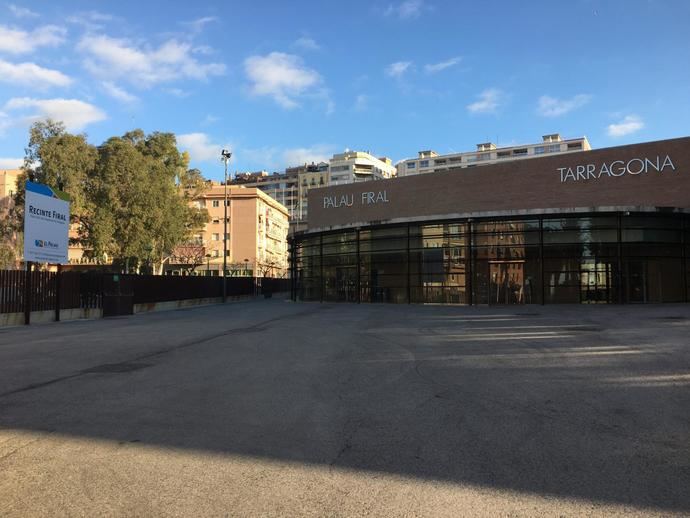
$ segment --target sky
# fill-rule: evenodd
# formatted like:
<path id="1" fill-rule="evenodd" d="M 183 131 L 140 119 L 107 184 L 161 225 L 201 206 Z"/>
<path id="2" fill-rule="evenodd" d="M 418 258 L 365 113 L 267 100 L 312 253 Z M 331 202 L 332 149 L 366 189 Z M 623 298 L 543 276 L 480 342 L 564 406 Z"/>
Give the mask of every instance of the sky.
<path id="1" fill-rule="evenodd" d="M 366 151 L 398 161 L 430 148 L 440 153 L 471 151 L 480 141 L 507 145 L 538 142 L 544 134 L 559 133 L 565 138 L 585 136 L 597 148 L 690 135 L 690 2 L 684 0 L 461 1 L 457 0 L 287 1 L 67 1 L 35 2 L 18 0 L 0 4 L 0 169 L 20 166 L 31 122 L 47 117 L 63 120 L 70 132 L 85 133 L 94 145 L 135 128 L 176 133 L 179 149 L 189 151 L 192 165 L 214 180 L 223 176 L 220 149 L 233 151 L 231 171 L 282 171 L 285 167 L 328 158 L 347 149 Z"/>

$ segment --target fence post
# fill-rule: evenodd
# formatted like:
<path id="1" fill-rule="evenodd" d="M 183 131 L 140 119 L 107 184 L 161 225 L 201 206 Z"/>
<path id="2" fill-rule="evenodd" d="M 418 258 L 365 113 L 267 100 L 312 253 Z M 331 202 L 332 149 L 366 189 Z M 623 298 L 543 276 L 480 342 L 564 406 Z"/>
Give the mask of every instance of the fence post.
<path id="1" fill-rule="evenodd" d="M 25 325 L 30 325 L 31 305 L 31 276 L 33 263 L 31 261 L 27 261 L 26 263 L 24 301 Z"/>
<path id="2" fill-rule="evenodd" d="M 60 316 L 61 294 L 61 264 L 57 264 L 57 269 L 55 279 L 55 321 L 58 322 L 60 321 Z"/>

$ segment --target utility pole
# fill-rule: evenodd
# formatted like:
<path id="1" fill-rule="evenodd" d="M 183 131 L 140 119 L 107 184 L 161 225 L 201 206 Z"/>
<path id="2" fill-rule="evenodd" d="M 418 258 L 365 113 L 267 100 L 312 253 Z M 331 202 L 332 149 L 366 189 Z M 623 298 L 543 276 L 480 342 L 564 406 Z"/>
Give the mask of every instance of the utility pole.
<path id="1" fill-rule="evenodd" d="M 227 296 L 226 278 L 227 264 L 227 235 L 228 237 L 227 227 L 228 215 L 227 217 L 228 209 L 228 163 L 232 155 L 232 153 L 224 149 L 221 152 L 225 167 L 224 176 L 224 220 L 223 251 L 223 271 L 222 280 L 223 284 L 222 295 L 222 300 L 225 304 Z"/>

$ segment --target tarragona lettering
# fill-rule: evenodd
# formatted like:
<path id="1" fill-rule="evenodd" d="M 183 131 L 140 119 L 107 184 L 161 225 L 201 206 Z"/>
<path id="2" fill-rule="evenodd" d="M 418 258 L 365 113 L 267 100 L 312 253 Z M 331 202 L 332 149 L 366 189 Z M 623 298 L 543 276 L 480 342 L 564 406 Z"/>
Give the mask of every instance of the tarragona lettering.
<path id="1" fill-rule="evenodd" d="M 660 173 L 667 169 L 673 171 L 677 170 L 670 156 L 666 155 L 664 156 L 657 156 L 653 159 L 649 158 L 633 158 L 626 161 L 620 160 L 616 160 L 609 163 L 604 163 L 599 166 L 593 163 L 578 165 L 574 167 L 570 167 L 556 168 L 560 175 L 560 180 L 562 184 L 569 181 L 594 180 L 599 180 L 602 176 L 615 177 L 619 177 L 627 174 L 634 175 L 645 174 L 654 171 Z"/>

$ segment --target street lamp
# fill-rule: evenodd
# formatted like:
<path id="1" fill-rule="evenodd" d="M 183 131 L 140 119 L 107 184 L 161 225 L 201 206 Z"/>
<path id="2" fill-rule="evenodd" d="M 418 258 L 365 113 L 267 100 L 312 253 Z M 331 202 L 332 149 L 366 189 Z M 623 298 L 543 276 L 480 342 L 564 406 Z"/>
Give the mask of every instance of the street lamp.
<path id="1" fill-rule="evenodd" d="M 245 258 L 244 260 L 245 264 L 245 276 L 248 276 L 248 265 L 249 259 Z"/>
<path id="2" fill-rule="evenodd" d="M 211 254 L 206 254 L 205 257 L 207 260 L 207 276 L 210 276 L 210 262 Z"/>
<path id="3" fill-rule="evenodd" d="M 225 167 L 224 176 L 224 222 L 223 245 L 223 276 L 222 274 L 223 281 L 222 300 L 225 304 L 227 293 L 226 281 L 227 259 L 227 218 L 228 220 L 227 214 L 228 202 L 227 195 L 228 173 L 228 163 L 233 154 L 224 148 L 221 152 L 222 159 L 224 162 Z"/>

